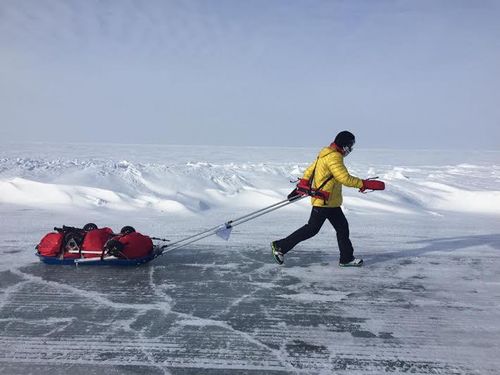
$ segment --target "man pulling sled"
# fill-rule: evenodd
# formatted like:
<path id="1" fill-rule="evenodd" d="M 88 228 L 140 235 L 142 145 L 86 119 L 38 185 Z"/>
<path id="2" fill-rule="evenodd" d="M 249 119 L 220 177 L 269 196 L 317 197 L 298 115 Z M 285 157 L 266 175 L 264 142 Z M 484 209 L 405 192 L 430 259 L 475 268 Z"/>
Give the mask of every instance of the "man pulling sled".
<path id="1" fill-rule="evenodd" d="M 271 243 L 272 253 L 276 263 L 284 264 L 284 255 L 299 243 L 317 234 L 327 218 L 336 230 L 340 256 L 339 265 L 343 267 L 362 266 L 363 260 L 354 257 L 352 244 L 349 238 L 349 225 L 341 209 L 342 199 L 342 185 L 359 188 L 361 192 L 368 190 L 383 190 L 385 186 L 384 182 L 372 179 L 363 180 L 350 175 L 342 159 L 352 151 L 355 141 L 354 135 L 347 131 L 341 131 L 331 145 L 322 149 L 315 162 L 310 165 L 291 194 L 284 200 L 203 231 L 164 245 L 153 245 L 152 240 L 168 242 L 166 239 L 151 237 L 138 233 L 130 226 L 124 227 L 118 235 L 109 228 L 98 228 L 94 223 L 89 223 L 83 228 L 63 227 L 43 237 L 37 248 L 37 254 L 43 262 L 54 264 L 105 264 L 132 265 L 145 263 L 163 254 L 186 246 L 212 235 L 217 235 L 228 241 L 232 228 L 291 204 L 307 196 L 311 196 L 312 210 L 308 223 L 287 237 Z"/>
<path id="2" fill-rule="evenodd" d="M 308 223 L 285 238 L 271 242 L 271 248 L 274 259 L 280 265 L 284 263 L 284 256 L 299 243 L 316 235 L 327 219 L 335 229 L 340 253 L 339 266 L 344 267 L 360 267 L 364 260 L 354 257 L 352 244 L 349 238 L 349 228 L 348 223 L 341 208 L 342 202 L 342 185 L 360 189 L 360 193 L 366 190 L 385 190 L 384 182 L 372 179 L 363 180 L 349 174 L 343 160 L 352 150 L 355 143 L 355 136 L 348 131 L 342 131 L 336 137 L 333 143 L 321 150 L 316 160 L 308 167 L 296 187 L 287 198 L 292 199 L 298 196 L 311 195 L 312 210 Z"/>

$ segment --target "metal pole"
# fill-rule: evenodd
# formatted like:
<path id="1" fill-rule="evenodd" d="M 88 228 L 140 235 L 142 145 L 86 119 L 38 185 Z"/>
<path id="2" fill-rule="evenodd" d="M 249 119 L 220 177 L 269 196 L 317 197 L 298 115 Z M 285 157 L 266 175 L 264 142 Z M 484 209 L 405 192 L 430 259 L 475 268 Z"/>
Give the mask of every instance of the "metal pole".
<path id="1" fill-rule="evenodd" d="M 235 219 L 231 220 L 225 223 L 230 223 L 235 222 L 240 220 L 258 213 L 264 211 L 266 211 L 271 208 L 275 207 L 284 203 L 288 203 L 286 204 L 293 202 L 298 199 L 294 198 L 281 201 L 274 204 L 258 210 L 250 213 L 248 214 Z"/>
<path id="2" fill-rule="evenodd" d="M 162 252 L 159 255 L 178 249 L 215 234 L 219 229 L 226 228 L 230 228 L 244 223 L 288 205 L 306 197 L 305 195 L 303 196 L 299 196 L 284 200 L 264 208 L 232 220 L 228 221 L 223 224 L 213 227 L 204 231 L 166 245 L 161 247 Z"/>
<path id="3" fill-rule="evenodd" d="M 305 197 L 306 196 L 301 196 L 300 198 L 292 200 L 283 201 L 281 205 L 273 208 L 269 207 L 265 212 L 261 212 L 264 210 L 261 210 L 257 211 L 252 214 L 247 215 L 241 218 L 228 222 L 233 227 L 244 223 L 266 214 L 272 212 L 288 205 Z M 245 220 L 241 219 L 245 218 Z"/>
<path id="4" fill-rule="evenodd" d="M 174 242 L 170 243 L 166 245 L 162 246 L 162 248 L 171 247 L 178 244 L 186 241 L 204 234 L 210 232 L 211 232 L 220 228 L 220 225 L 213 227 L 204 231 L 187 237 Z"/>
<path id="5" fill-rule="evenodd" d="M 172 247 L 168 245 L 161 248 L 162 252 L 158 255 L 162 255 L 165 253 L 184 247 L 190 244 L 213 235 L 217 232 L 215 230 L 210 233 L 205 234 L 202 236 L 192 239 L 191 240 L 177 245 Z M 217 227 L 221 229 L 221 226 Z M 167 250 L 162 250 L 165 249 Z"/>
<path id="6" fill-rule="evenodd" d="M 284 200 L 276 203 L 272 205 L 258 210 L 238 218 L 229 221 L 224 224 L 229 225 L 233 222 L 238 221 L 245 218 L 277 206 L 287 202 L 294 202 L 299 199 L 296 197 Z M 182 243 L 191 239 L 196 238 L 207 233 L 212 232 L 219 229 L 222 225 L 217 225 L 217 226 L 210 228 L 206 230 L 171 243 L 163 246 L 162 248 L 171 247 L 180 243 Z M 303 196 L 298 196 L 301 198 Z M 206 237 L 201 237 L 204 238 Z"/>

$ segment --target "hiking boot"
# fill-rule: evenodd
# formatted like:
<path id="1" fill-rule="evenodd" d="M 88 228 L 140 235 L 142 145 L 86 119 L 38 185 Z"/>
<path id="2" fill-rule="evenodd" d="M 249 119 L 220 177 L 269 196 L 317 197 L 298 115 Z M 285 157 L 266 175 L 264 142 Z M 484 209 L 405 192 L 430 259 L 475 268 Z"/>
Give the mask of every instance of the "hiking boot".
<path id="1" fill-rule="evenodd" d="M 271 244 L 272 254 L 276 262 L 281 265 L 284 263 L 284 255 L 280 247 L 278 246 L 276 241 L 272 241 Z"/>
<path id="2" fill-rule="evenodd" d="M 358 258 L 354 258 L 352 261 L 345 263 L 339 263 L 339 266 L 342 267 L 361 267 L 363 264 L 363 260 Z"/>

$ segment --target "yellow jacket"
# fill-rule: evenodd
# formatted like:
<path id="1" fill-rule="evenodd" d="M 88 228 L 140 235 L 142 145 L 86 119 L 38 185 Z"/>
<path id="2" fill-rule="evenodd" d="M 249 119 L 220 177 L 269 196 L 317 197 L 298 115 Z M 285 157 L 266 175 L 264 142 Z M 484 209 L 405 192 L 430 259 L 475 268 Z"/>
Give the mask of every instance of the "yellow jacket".
<path id="1" fill-rule="evenodd" d="M 361 179 L 350 175 L 343 161 L 343 155 L 333 147 L 329 146 L 321 150 L 316 161 L 309 166 L 304 173 L 303 178 L 308 180 L 313 178 L 312 188 L 317 189 L 327 179 L 331 176 L 334 176 L 320 189 L 330 193 L 329 199 L 325 202 L 322 198 L 311 198 L 311 202 L 313 206 L 322 207 L 340 207 L 343 201 L 342 194 L 342 185 L 355 188 L 362 188 L 363 184 Z"/>

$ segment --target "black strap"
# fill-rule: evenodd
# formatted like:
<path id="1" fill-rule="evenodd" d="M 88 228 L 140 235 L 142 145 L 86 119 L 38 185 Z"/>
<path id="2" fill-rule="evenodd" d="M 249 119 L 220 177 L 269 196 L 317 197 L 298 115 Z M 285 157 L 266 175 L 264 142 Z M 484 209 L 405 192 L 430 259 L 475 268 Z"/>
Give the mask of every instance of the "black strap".
<path id="1" fill-rule="evenodd" d="M 314 180 L 316 167 L 317 167 L 317 163 L 319 159 L 319 154 L 317 158 L 318 159 L 316 159 L 313 171 L 310 179 L 309 180 L 309 187 L 310 189 L 308 190 L 312 190 L 312 185 Z"/>
<path id="2" fill-rule="evenodd" d="M 314 190 L 321 190 L 326 184 L 327 183 L 331 180 L 333 179 L 333 175 L 329 176 L 326 180 L 325 178 L 325 182 L 324 180 L 323 183 L 316 189 Z"/>
<path id="3" fill-rule="evenodd" d="M 310 191 L 314 193 L 315 192 L 320 191 L 329 181 L 333 179 L 333 175 L 331 175 L 321 183 L 319 187 L 315 189 L 312 188 L 312 185 L 314 180 L 317 163 L 320 158 L 319 154 L 318 156 L 315 163 L 311 178 L 309 179 L 309 183 Z M 334 151 L 332 151 L 321 157 L 325 157 Z M 324 203 L 326 206 L 326 199 L 324 199 Z"/>

